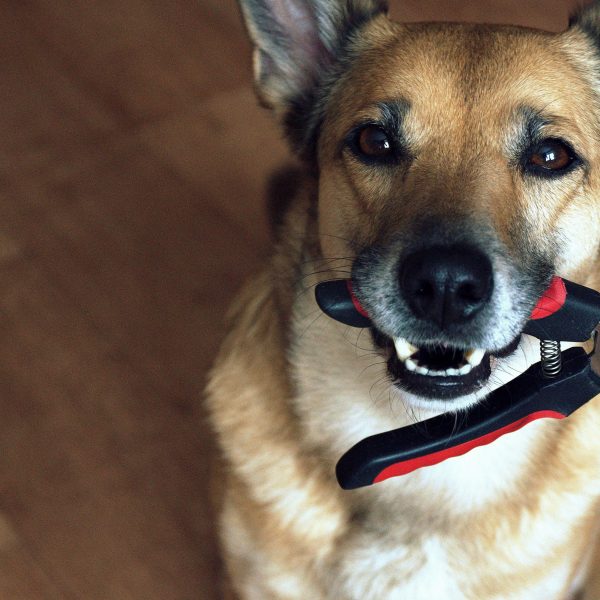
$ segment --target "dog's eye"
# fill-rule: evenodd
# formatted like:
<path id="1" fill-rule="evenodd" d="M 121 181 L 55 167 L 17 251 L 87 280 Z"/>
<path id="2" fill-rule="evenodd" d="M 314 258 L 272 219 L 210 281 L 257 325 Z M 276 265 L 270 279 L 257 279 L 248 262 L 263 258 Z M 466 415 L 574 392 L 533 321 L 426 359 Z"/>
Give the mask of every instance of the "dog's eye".
<path id="1" fill-rule="evenodd" d="M 542 141 L 532 148 L 528 154 L 526 167 L 533 172 L 542 173 L 559 173 L 565 171 L 575 162 L 577 157 L 570 147 L 559 139 L 548 138 Z"/>
<path id="2" fill-rule="evenodd" d="M 380 127 L 373 125 L 367 125 L 358 132 L 356 143 L 358 151 L 364 156 L 375 160 L 388 158 L 394 156 L 394 149 L 392 144 L 385 131 Z"/>

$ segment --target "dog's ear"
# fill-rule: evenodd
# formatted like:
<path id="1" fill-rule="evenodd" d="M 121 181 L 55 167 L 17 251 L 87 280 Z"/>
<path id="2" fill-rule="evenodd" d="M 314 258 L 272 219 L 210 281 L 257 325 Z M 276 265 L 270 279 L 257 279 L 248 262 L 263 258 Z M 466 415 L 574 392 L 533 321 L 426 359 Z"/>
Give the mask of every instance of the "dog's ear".
<path id="1" fill-rule="evenodd" d="M 316 99 L 316 90 L 338 61 L 347 41 L 353 33 L 372 18 L 387 11 L 387 0 L 239 0 L 246 25 L 254 47 L 254 70 L 255 82 L 259 96 L 266 105 L 272 108 L 284 123 L 295 146 L 301 150 L 302 140 L 295 139 L 293 128 L 306 128 L 307 123 L 303 114 Z"/>
<path id="2" fill-rule="evenodd" d="M 598 46 L 600 46 L 600 0 L 594 0 L 594 1 L 581 7 L 574 13 L 570 16 L 569 23 L 569 27 L 575 27 L 581 29 L 588 35 L 593 38 Z"/>

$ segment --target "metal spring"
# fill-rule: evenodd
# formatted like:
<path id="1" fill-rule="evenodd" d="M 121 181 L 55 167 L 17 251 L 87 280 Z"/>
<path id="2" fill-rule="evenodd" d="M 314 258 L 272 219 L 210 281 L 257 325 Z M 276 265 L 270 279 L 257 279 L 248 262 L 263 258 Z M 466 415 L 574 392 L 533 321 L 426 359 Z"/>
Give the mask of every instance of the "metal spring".
<path id="1" fill-rule="evenodd" d="M 551 378 L 555 377 L 560 373 L 562 366 L 562 358 L 560 341 L 540 340 L 541 367 L 544 377 Z"/>

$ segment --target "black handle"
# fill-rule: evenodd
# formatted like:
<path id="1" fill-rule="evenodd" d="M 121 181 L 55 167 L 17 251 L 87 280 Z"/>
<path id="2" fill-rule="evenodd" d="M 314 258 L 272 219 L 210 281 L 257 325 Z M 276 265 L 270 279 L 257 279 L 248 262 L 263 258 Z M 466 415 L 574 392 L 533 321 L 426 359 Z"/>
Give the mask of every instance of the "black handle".
<path id="1" fill-rule="evenodd" d="M 592 289 L 555 277 L 551 289 L 559 288 L 564 290 L 564 297 L 549 303 L 550 308 L 544 310 L 540 308 L 547 296 L 543 296 L 534 313 L 534 317 L 524 326 L 524 332 L 540 339 L 563 341 L 582 342 L 589 339 L 593 330 L 600 321 L 600 293 Z M 317 285 L 315 293 L 318 305 L 327 315 L 347 325 L 355 327 L 367 327 L 371 325 L 370 319 L 352 292 L 350 280 L 323 281 Z"/>
<path id="2" fill-rule="evenodd" d="M 461 455 L 476 447 L 488 444 L 505 434 L 519 429 L 534 420 L 542 418 L 564 418 L 600 393 L 600 360 L 597 355 L 591 360 L 582 348 L 573 348 L 564 352 L 562 358 L 562 372 L 552 380 L 543 376 L 539 362 L 532 366 L 526 372 L 494 392 L 463 415 L 448 413 L 414 425 L 372 436 L 358 443 L 342 456 L 336 467 L 337 480 L 345 490 L 368 485 Z M 600 322 L 600 294 L 592 289 L 555 277 L 524 328 L 524 332 L 540 339 L 578 342 L 587 341 Z M 315 288 L 317 301 L 322 310 L 332 318 L 355 327 L 367 327 L 372 325 L 367 313 L 353 294 L 350 280 L 324 281 Z"/>
<path id="3" fill-rule="evenodd" d="M 371 326 L 371 321 L 366 313 L 358 303 L 352 292 L 351 284 L 351 280 L 347 279 L 341 280 L 334 280 L 318 283 L 315 289 L 315 297 L 318 305 L 323 312 L 332 318 L 340 322 L 350 326 L 362 328 Z"/>
<path id="4" fill-rule="evenodd" d="M 600 293 L 594 290 L 563 279 L 565 291 L 565 299 L 561 307 L 547 315 L 529 320 L 524 328 L 524 333 L 531 335 L 539 339 L 576 342 L 586 341 L 591 338 L 591 333 L 600 321 Z"/>
<path id="5" fill-rule="evenodd" d="M 559 376 L 554 379 L 543 378 L 539 362 L 529 368 L 526 372 L 492 393 L 464 415 L 446 414 L 409 426 L 372 436 L 361 441 L 344 454 L 337 464 L 336 475 L 340 486 L 345 489 L 352 489 L 373 484 L 395 476 L 406 474 L 422 467 L 437 464 L 449 458 L 462 455 L 474 448 L 488 444 L 505 434 L 519 429 L 531 421 L 541 418 L 564 418 L 600 393 L 600 375 L 592 370 L 589 357 L 582 348 L 570 348 L 563 353 L 563 367 Z"/>

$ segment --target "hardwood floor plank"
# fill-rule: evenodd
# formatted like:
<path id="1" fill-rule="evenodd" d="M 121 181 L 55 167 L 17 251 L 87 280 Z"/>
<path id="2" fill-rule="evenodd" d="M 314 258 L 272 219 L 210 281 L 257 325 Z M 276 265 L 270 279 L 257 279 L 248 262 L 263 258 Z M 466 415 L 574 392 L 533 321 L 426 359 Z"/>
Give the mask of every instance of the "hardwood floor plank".
<path id="1" fill-rule="evenodd" d="M 133 137 L 116 142 L 99 162 L 54 181 L 50 175 L 40 181 L 13 181 L 0 190 L 5 201 L 0 210 L 6 233 L 7 259 L 0 264 L 4 285 L 0 292 L 0 312 L 6 316 L 0 349 L 0 388 L 11 401 L 0 409 L 0 421 L 7 432 L 0 441 L 0 480 L 7 483 L 0 501 L 45 571 L 57 577 L 62 575 L 80 598 L 190 598 L 198 588 L 208 600 L 214 588 L 215 556 L 206 480 L 210 441 L 197 409 L 205 371 L 216 348 L 222 314 L 233 286 L 255 267 L 256 243 L 216 210 Z M 239 240 L 236 252 L 232 252 L 231 238 Z"/>
<path id="2" fill-rule="evenodd" d="M 1 548 L 0 553 L 0 598 L 8 600 L 76 600 L 69 590 L 60 589 L 55 582 L 44 573 L 37 562 L 21 544 L 15 544 L 11 549 Z"/>
<path id="3" fill-rule="evenodd" d="M 266 244 L 269 236 L 266 223 L 265 206 L 265 190 L 268 178 L 274 170 L 292 160 L 286 145 L 282 139 L 272 115 L 258 104 L 250 88 L 241 88 L 229 93 L 221 94 L 191 110 L 141 129 L 140 137 L 154 153 L 170 165 L 173 170 L 204 196 L 206 202 L 216 210 L 220 211 L 261 244 Z"/>
<path id="4" fill-rule="evenodd" d="M 111 114 L 82 89 L 59 68 L 53 58 L 6 5 L 0 5 L 0 178 L 26 176 L 61 168 L 64 163 L 77 160 L 80 154 L 87 152 L 108 136 L 116 132 L 117 125 Z"/>
<path id="5" fill-rule="evenodd" d="M 60 61 L 66 71 L 75 79 L 79 81 L 117 117 L 125 128 L 163 117 L 222 91 L 235 88 L 242 82 L 250 82 L 250 55 L 248 42 L 241 32 L 241 23 L 227 17 L 226 11 L 215 9 L 215 3 L 190 2 L 162 3 L 140 0 L 73 3 L 67 0 L 12 2 L 12 7 L 46 45 L 48 52 Z"/>
<path id="6" fill-rule="evenodd" d="M 216 333 L 215 309 L 222 315 L 223 301 L 254 267 L 260 251 L 249 235 L 234 227 L 204 200 L 134 141 L 114 151 L 115 155 L 94 169 L 83 172 L 68 182 L 63 181 L 58 192 L 49 185 L 39 192 L 45 199 L 44 205 L 23 216 L 19 211 L 5 215 L 5 223 L 12 223 L 11 229 L 18 232 L 22 252 L 36 259 L 96 323 L 98 327 L 127 347 L 132 355 L 147 357 L 146 367 L 150 375 L 168 363 L 171 369 L 170 376 L 189 383 L 189 374 L 195 371 L 209 344 L 214 348 Z M 22 186 L 12 190 L 10 200 L 24 196 Z M 237 239 L 236 252 L 231 245 L 231 238 Z M 28 195 L 38 196 L 31 188 Z"/>
<path id="7" fill-rule="evenodd" d="M 13 292 L 10 299 L 0 298 L 0 310 L 14 317 L 3 325 L 3 333 L 12 344 L 0 346 L 2 392 L 13 401 L 0 409 L 0 418 L 6 431 L 0 440 L 0 480 L 6 483 L 1 496 L 2 505 L 26 546 L 38 559 L 45 572 L 66 583 L 77 598 L 186 598 L 213 579 L 214 551 L 209 551 L 212 529 L 207 496 L 206 456 L 210 448 L 199 425 L 195 398 L 187 397 L 182 411 L 182 397 L 173 398 L 175 392 L 152 385 L 146 375 L 120 353 L 61 290 L 54 287 L 53 278 L 33 266 L 3 277 Z"/>

